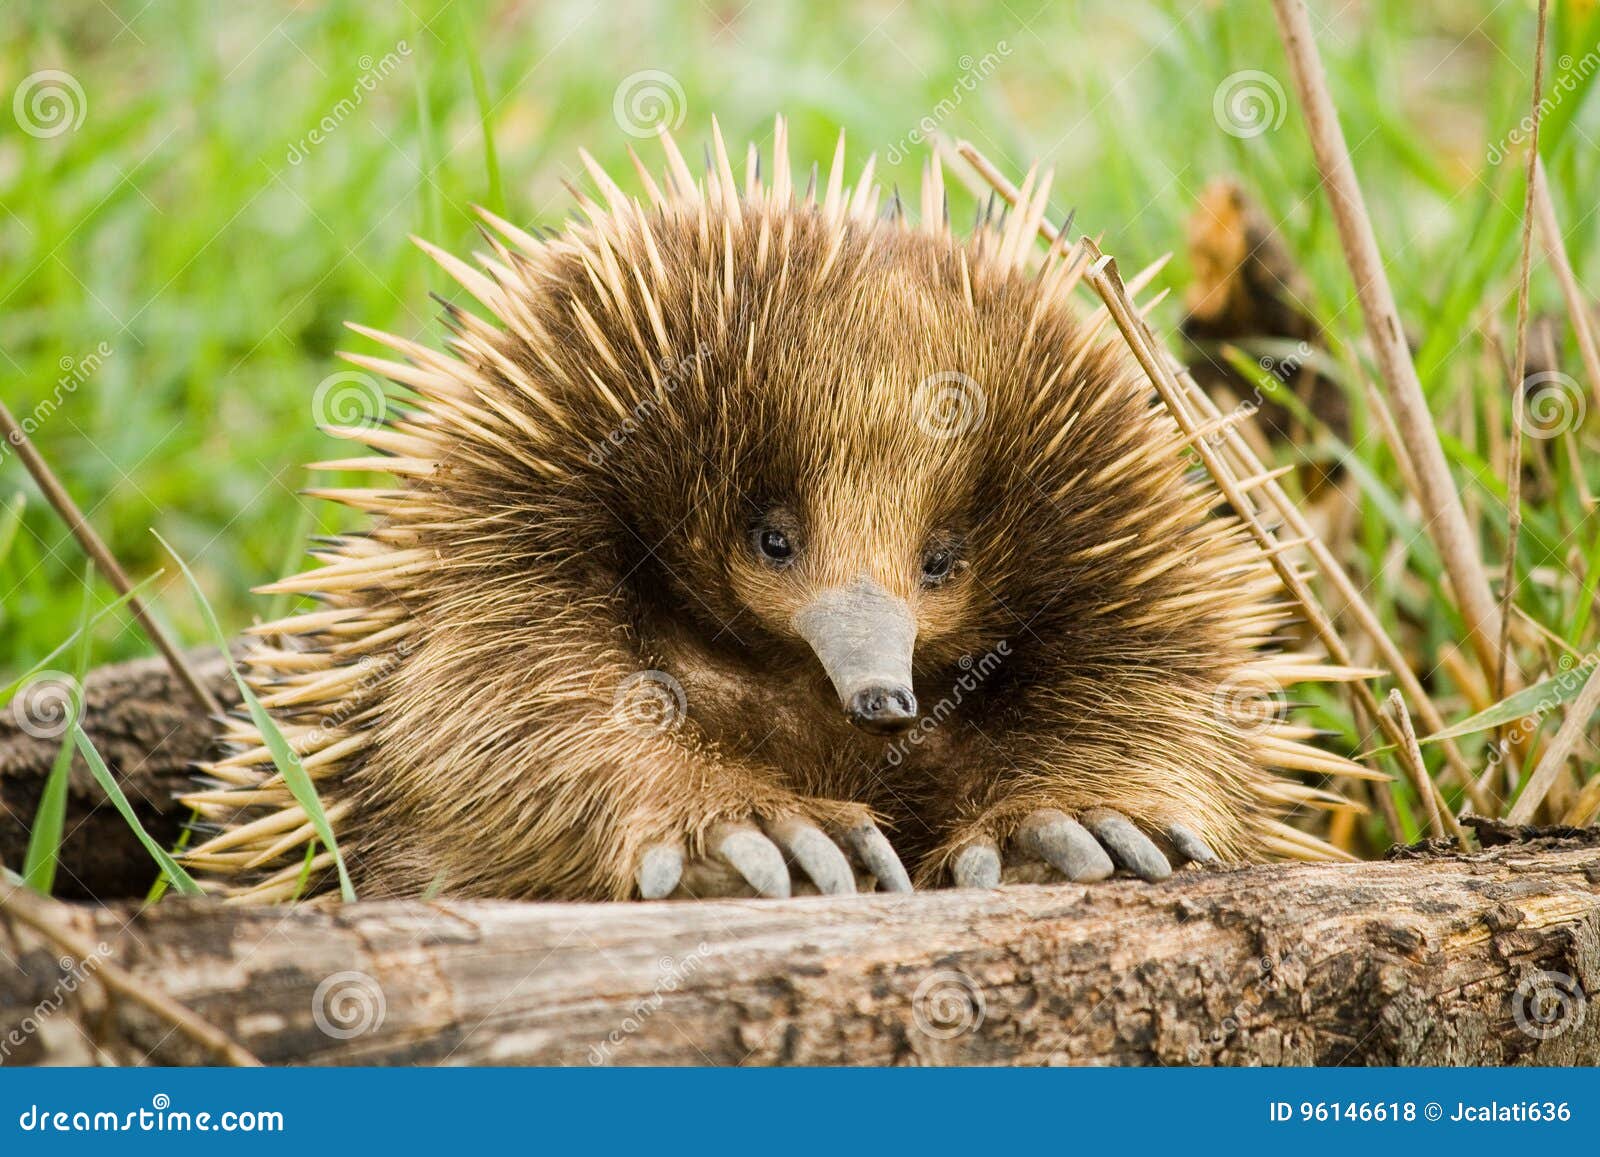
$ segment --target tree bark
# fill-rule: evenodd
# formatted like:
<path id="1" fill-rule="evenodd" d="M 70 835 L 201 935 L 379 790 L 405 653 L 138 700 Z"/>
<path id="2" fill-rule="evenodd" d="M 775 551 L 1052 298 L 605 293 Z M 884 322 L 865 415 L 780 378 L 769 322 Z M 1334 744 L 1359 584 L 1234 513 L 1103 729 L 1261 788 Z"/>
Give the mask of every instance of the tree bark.
<path id="1" fill-rule="evenodd" d="M 163 659 L 150 658 L 96 668 L 86 679 L 85 728 L 149 832 L 169 848 L 179 835 L 187 814 L 175 803 L 175 794 L 189 786 L 190 764 L 207 756 L 217 727 L 194 702 Z M 156 876 L 154 864 L 94 780 L 81 756 L 76 756 L 70 773 L 68 805 L 56 893 L 61 898 L 105 900 L 143 895 Z M 0 863 L 20 870 L 31 824 L 48 774 L 62 741 L 60 735 L 31 734 L 23 728 L 20 696 L 0 716 Z M 226 707 L 233 708 L 240 700 L 219 650 L 208 649 L 189 654 L 197 673 Z"/>
<path id="2" fill-rule="evenodd" d="M 1233 871 L 1186 871 L 1159 885 L 1132 881 L 845 898 L 607 905 L 381 902 L 288 911 L 169 900 L 150 910 L 59 906 L 63 924 L 269 1062 L 360 1064 L 1188 1064 L 1592 1064 L 1600 1062 L 1600 1014 L 1587 997 L 1600 990 L 1600 836 L 1592 831 L 1458 855 L 1424 854 L 1355 866 L 1272 865 Z M 210 1061 L 145 1009 L 105 1001 L 90 979 L 9 1052 L 12 1063 L 45 1060 Z M 49 1004 L 64 982 L 58 950 L 0 914 L 0 981 L 0 1031 Z"/>

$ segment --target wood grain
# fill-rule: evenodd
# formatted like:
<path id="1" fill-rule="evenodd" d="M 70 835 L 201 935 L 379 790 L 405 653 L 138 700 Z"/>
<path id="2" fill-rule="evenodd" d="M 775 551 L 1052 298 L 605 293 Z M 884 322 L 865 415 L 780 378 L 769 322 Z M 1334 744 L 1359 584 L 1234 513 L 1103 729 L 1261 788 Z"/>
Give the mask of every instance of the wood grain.
<path id="1" fill-rule="evenodd" d="M 271 1063 L 356 1064 L 1600 1064 L 1600 1015 L 1587 995 L 1600 991 L 1600 847 L 1590 832 L 1460 856 L 1434 855 L 1349 866 L 1275 865 L 1228 872 L 1187 871 L 1159 885 L 1119 880 L 1091 886 L 1013 886 L 994 893 L 943 891 L 904 896 L 613 905 L 375 902 L 313 910 L 246 909 L 172 899 L 136 916 L 126 907 L 61 906 L 74 931 Z M 87 983 L 10 1060 L 106 1059 L 179 1063 L 205 1059 L 167 1025 L 125 1002 L 110 1005 Z M 60 962 L 29 930 L 0 923 L 0 985 L 0 1028 L 19 1022 L 61 982 Z M 1541 1027 L 1541 995 L 1573 994 L 1564 1014 Z"/>

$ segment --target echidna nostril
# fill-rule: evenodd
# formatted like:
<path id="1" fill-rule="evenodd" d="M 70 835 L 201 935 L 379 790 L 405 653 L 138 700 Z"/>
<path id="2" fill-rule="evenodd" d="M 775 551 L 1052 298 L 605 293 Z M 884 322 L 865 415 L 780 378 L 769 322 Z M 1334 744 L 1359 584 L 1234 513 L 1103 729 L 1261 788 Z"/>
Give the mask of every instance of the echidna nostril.
<path id="1" fill-rule="evenodd" d="M 876 734 L 895 734 L 907 730 L 916 719 L 917 707 L 915 696 L 908 687 L 870 686 L 855 693 L 848 702 L 847 711 L 852 723 L 866 731 Z"/>

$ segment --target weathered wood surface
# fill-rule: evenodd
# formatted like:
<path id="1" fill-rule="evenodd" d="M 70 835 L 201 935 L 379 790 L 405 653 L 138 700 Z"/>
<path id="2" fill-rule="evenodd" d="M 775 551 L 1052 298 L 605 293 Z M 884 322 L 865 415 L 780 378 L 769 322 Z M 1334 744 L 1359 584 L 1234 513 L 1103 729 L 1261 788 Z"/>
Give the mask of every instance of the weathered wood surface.
<path id="1" fill-rule="evenodd" d="M 169 901 L 135 917 L 128 908 L 61 908 L 75 934 L 106 945 L 112 960 L 173 995 L 269 1063 L 896 1064 L 914 1063 L 1329 1064 L 1600 1063 L 1600 1014 L 1588 996 L 1600 991 L 1600 847 L 1592 833 L 1462 856 L 1432 856 L 1350 866 L 1270 866 L 1230 872 L 1184 872 L 1171 880 L 891 896 L 665 904 L 373 903 L 297 912 Z M 205 1061 L 179 1034 L 127 1002 L 111 1005 L 87 982 L 9 1057 L 12 1062 L 93 1057 L 167 1062 Z M 60 953 L 0 915 L 0 1030 L 17 1023 L 61 986 Z"/>
<path id="2" fill-rule="evenodd" d="M 182 688 L 163 659 L 151 658 L 97 668 L 86 678 L 86 729 L 151 834 L 168 846 L 179 836 L 185 815 L 173 796 L 189 786 L 189 764 L 206 756 L 216 728 Z M 57 894 L 66 898 L 116 898 L 142 895 L 154 878 L 153 864 L 93 779 L 80 755 L 71 769 L 68 807 Z M 26 691 L 0 710 L 0 862 L 15 868 L 22 863 L 30 824 L 61 740 L 54 728 L 32 721 L 26 730 Z M 192 651 L 190 658 L 198 673 L 226 707 L 237 705 L 238 695 L 218 650 Z"/>

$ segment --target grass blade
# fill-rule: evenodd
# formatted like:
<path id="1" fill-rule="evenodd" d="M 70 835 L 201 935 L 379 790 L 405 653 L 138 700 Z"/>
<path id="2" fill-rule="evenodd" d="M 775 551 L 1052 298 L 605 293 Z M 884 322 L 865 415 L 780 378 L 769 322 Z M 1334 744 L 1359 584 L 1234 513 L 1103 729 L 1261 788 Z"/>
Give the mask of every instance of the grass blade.
<path id="1" fill-rule="evenodd" d="M 72 673 L 73 683 L 66 708 L 68 729 L 64 734 L 44 787 L 30 830 L 24 861 L 23 875 L 28 885 L 46 896 L 52 893 L 63 836 L 70 770 L 74 749 L 71 730 L 83 717 L 85 693 L 84 686 L 90 659 L 92 634 L 88 628 L 93 595 L 93 569 L 88 568 L 84 576 L 84 591 L 75 635 L 79 642 Z"/>
<path id="2" fill-rule="evenodd" d="M 493 105 L 490 100 L 485 76 L 473 33 L 473 28 L 463 7 L 456 8 L 459 19 L 461 40 L 467 60 L 472 90 L 477 107 L 482 131 L 488 186 L 487 195 L 489 208 L 497 214 L 505 215 L 503 189 L 492 123 Z"/>
<path id="3" fill-rule="evenodd" d="M 10 551 L 20 527 L 25 507 L 25 494 L 19 490 L 0 512 L 0 563 L 4 562 Z"/>
<path id="4" fill-rule="evenodd" d="M 421 201 L 422 232 L 425 237 L 436 240 L 442 237 L 442 214 L 439 195 L 433 179 L 437 161 L 435 144 L 433 119 L 425 73 L 427 54 L 419 54 L 413 69 L 416 103 L 419 177 L 418 191 Z M 435 284 L 438 273 L 437 269 L 428 272 L 429 284 Z M 422 44 L 420 22 L 418 22 L 417 43 Z"/>
<path id="5" fill-rule="evenodd" d="M 290 903 L 298 901 L 304 893 L 309 884 L 312 865 L 315 859 L 318 843 L 314 838 L 308 841 L 300 872 L 297 876 L 295 888 L 290 898 Z"/>
<path id="6" fill-rule="evenodd" d="M 288 544 L 285 555 L 276 573 L 284 575 L 298 573 L 300 561 L 307 551 L 309 538 L 313 525 L 313 516 L 309 507 L 302 503 L 297 505 L 296 522 L 288 537 Z M 270 602 L 266 617 L 269 622 L 276 621 L 287 616 L 295 601 L 295 596 L 288 593 L 278 593 Z"/>
<path id="7" fill-rule="evenodd" d="M 163 875 L 157 877 L 146 894 L 144 902 L 145 906 L 154 905 L 162 899 L 169 885 L 167 877 Z M 186 826 L 171 849 L 174 858 L 182 854 L 189 844 L 193 829 L 192 824 L 199 818 L 197 812 L 191 809 L 189 820 L 190 826 Z"/>
<path id="8" fill-rule="evenodd" d="M 53 762 L 30 829 L 23 867 L 24 883 L 44 895 L 52 894 L 63 836 L 69 774 L 75 748 L 69 730 L 64 738 Z M 80 717 L 75 703 L 67 708 L 69 725 L 75 725 Z"/>
<path id="9" fill-rule="evenodd" d="M 157 532 L 151 532 L 174 559 L 182 572 L 209 628 L 224 656 L 252 721 L 258 729 L 278 771 L 295 800 L 303 807 L 318 837 L 333 855 L 343 897 L 348 903 L 357 899 L 346 866 L 316 789 L 299 758 L 267 711 L 247 684 L 233 660 L 226 636 L 197 580 L 183 558 Z"/>
<path id="10" fill-rule="evenodd" d="M 1566 633 L 1566 640 L 1574 647 L 1581 647 L 1581 640 L 1589 621 L 1600 580 L 1600 528 L 1598 528 L 1586 556 L 1585 575 L 1576 607 Z"/>
<path id="11" fill-rule="evenodd" d="M 1583 687 L 1586 675 L 1595 663 L 1590 660 L 1541 681 L 1518 692 L 1450 727 L 1422 738 L 1421 743 L 1437 742 L 1506 725 L 1528 716 L 1545 714 L 1576 699 Z"/>
<path id="12" fill-rule="evenodd" d="M 143 827 L 126 796 L 87 735 L 76 721 L 69 732 L 73 741 L 88 764 L 94 777 L 141 843 L 146 849 L 176 890 L 185 895 L 197 896 L 204 894 L 198 884 Z"/>

